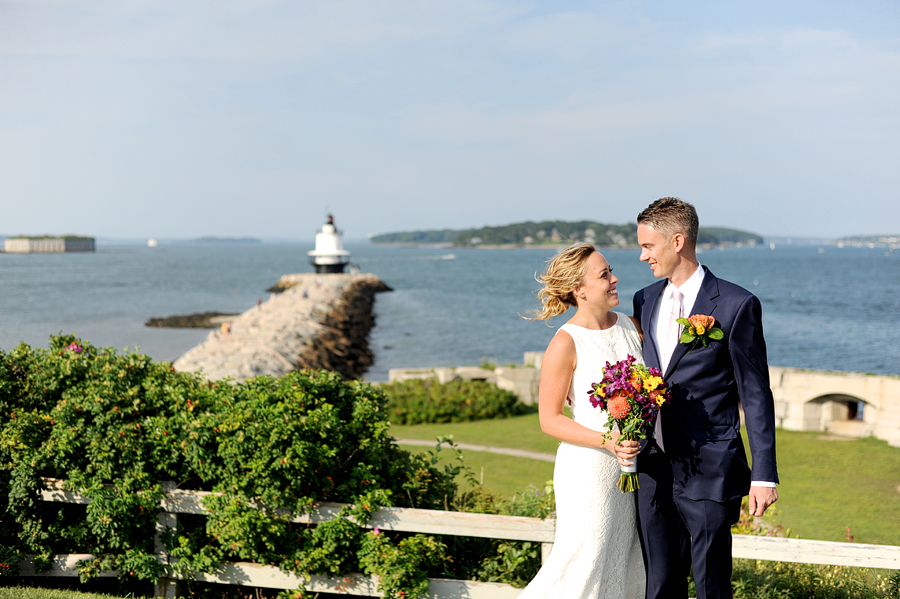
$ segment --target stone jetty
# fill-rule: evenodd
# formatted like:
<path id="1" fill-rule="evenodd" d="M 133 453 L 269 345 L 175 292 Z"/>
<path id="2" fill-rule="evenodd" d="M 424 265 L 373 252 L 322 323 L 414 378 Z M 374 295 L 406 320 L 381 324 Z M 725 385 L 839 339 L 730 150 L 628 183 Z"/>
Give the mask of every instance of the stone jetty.
<path id="1" fill-rule="evenodd" d="M 176 360 L 173 365 L 176 370 L 184 372 L 200 372 L 212 381 L 228 377 L 240 381 L 262 374 L 280 376 L 294 370 L 322 368 L 338 372 L 347 379 L 360 378 L 373 362 L 373 355 L 368 345 L 368 335 L 375 322 L 372 310 L 376 293 L 391 290 L 374 274 L 308 274 L 283 275 L 273 288 L 279 292 L 211 332 L 208 338 Z"/>

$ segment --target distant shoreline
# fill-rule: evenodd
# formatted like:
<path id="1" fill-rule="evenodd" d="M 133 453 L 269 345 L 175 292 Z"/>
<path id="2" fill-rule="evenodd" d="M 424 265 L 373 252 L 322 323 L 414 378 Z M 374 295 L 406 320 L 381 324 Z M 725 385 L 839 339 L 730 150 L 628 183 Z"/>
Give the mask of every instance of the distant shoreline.
<path id="1" fill-rule="evenodd" d="M 374 246 L 386 246 L 418 248 L 473 250 L 533 249 L 562 249 L 576 242 L 574 241 L 568 244 L 561 244 L 557 243 L 547 244 L 482 244 L 466 246 L 459 246 L 448 243 L 438 243 L 434 244 L 409 242 L 370 242 Z M 742 244 L 729 242 L 720 244 L 699 244 L 698 248 L 707 250 L 731 247 L 763 247 L 765 244 Z M 594 244 L 597 249 L 602 250 L 616 249 L 633 250 L 640 249 L 639 245 L 634 244 L 622 245 L 602 245 Z"/>

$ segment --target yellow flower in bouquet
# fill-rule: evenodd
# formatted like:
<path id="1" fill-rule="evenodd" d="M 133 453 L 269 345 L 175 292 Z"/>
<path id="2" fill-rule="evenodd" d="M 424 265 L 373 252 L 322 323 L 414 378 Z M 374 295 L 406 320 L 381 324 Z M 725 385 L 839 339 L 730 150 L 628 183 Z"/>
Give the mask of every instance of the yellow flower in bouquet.
<path id="1" fill-rule="evenodd" d="M 644 382 L 644 388 L 649 392 L 657 390 L 664 382 L 662 377 L 656 376 L 649 376 Z"/>

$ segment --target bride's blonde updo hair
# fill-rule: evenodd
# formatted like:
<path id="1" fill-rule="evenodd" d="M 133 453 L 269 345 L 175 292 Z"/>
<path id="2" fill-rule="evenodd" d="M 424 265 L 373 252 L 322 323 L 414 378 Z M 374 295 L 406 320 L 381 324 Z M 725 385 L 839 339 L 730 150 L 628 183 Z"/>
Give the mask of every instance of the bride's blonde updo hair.
<path id="1" fill-rule="evenodd" d="M 547 321 L 555 316 L 565 313 L 569 306 L 577 307 L 574 290 L 583 283 L 586 272 L 586 262 L 589 256 L 597 251 L 594 245 L 582 242 L 570 246 L 562 250 L 548 261 L 545 272 L 535 277 L 537 281 L 543 285 L 536 295 L 542 304 L 541 310 L 533 310 L 533 317 L 526 319 Z"/>

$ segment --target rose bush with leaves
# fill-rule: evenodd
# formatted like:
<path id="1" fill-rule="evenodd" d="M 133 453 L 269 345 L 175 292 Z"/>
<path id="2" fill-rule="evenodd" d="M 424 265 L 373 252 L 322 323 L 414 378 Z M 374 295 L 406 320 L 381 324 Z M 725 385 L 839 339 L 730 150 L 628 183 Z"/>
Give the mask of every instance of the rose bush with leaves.
<path id="1" fill-rule="evenodd" d="M 335 575 L 363 571 L 380 575 L 386 597 L 416 597 L 427 585 L 427 576 L 496 579 L 499 563 L 524 546 L 493 540 L 444 539 L 401 533 L 383 533 L 375 539 L 361 527 L 380 506 L 497 511 L 499 504 L 479 490 L 459 495 L 454 479 L 463 470 L 459 461 L 441 465 L 436 453 L 412 454 L 392 442 L 384 392 L 366 383 L 343 381 L 339 375 L 326 372 L 296 372 L 280 378 L 261 377 L 241 383 L 212 383 L 196 375 L 176 372 L 166 362 L 154 362 L 143 355 L 96 348 L 69 335 L 51 338 L 49 349 L 33 349 L 24 344 L 0 356 L 0 491 L 9 498 L 0 529 L 4 563 L 32 553 L 38 567 L 47 566 L 53 553 L 90 553 L 97 557 L 79 568 L 83 580 L 115 568 L 123 578 L 153 581 L 164 573 L 155 555 L 154 537 L 163 480 L 178 488 L 220 492 L 205 499 L 208 516 L 180 515 L 178 530 L 161 539 L 181 570 L 210 571 L 223 561 L 248 560 L 298 573 Z M 45 478 L 60 479 L 92 500 L 88 506 L 41 501 Z M 310 512 L 320 502 L 348 503 L 337 519 L 316 525 L 289 522 L 291 517 Z M 515 583 L 539 564 L 539 552 L 528 546 L 525 569 L 505 575 Z"/>

